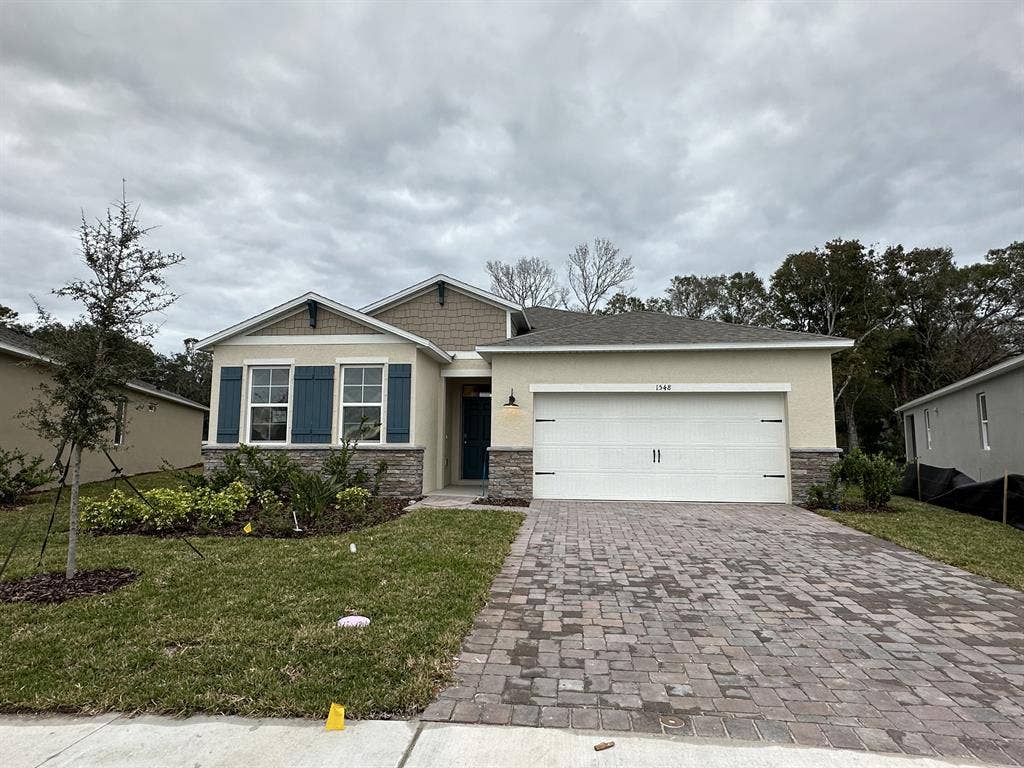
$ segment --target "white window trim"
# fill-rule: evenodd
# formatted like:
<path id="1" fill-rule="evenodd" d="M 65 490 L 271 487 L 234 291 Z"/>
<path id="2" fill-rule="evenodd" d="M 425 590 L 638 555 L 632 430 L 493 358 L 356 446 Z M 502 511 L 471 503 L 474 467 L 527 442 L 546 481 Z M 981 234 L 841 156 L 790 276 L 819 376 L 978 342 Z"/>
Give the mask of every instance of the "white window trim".
<path id="1" fill-rule="evenodd" d="M 930 409 L 925 409 L 924 412 L 925 434 L 926 440 L 926 450 L 932 450 L 932 444 L 933 442 L 932 437 L 931 414 Z"/>
<path id="2" fill-rule="evenodd" d="M 259 446 L 270 445 L 276 446 L 291 445 L 292 397 L 294 390 L 294 365 L 282 363 L 263 363 L 252 365 L 246 365 L 246 380 L 245 384 L 246 400 L 244 440 L 240 438 L 240 443 Z M 282 441 L 271 440 L 257 441 L 251 440 L 251 413 L 253 407 L 280 407 L 284 404 L 276 403 L 261 403 L 255 404 L 251 402 L 252 372 L 259 369 L 273 369 L 275 368 L 287 368 L 289 372 L 286 428 L 286 439 Z"/>
<path id="3" fill-rule="evenodd" d="M 344 368 L 358 368 L 379 367 L 381 371 L 381 415 L 380 436 L 378 440 L 361 440 L 353 443 L 357 446 L 387 446 L 387 408 L 388 386 L 388 362 L 374 359 L 347 360 L 339 358 L 338 380 L 337 437 L 337 443 L 341 445 L 344 441 L 343 424 L 343 412 L 346 405 L 357 407 L 377 404 L 344 403 Z"/>
<path id="4" fill-rule="evenodd" d="M 987 396 L 986 392 L 979 392 L 976 396 L 981 445 L 982 449 L 987 451 L 991 450 L 989 426 L 990 422 L 987 412 Z"/>

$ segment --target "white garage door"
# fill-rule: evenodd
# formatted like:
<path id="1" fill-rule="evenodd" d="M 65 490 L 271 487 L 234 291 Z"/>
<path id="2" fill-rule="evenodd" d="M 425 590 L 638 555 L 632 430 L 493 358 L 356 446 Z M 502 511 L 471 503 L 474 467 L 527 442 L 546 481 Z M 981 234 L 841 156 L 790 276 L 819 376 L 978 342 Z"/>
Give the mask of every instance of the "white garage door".
<path id="1" fill-rule="evenodd" d="M 664 393 L 538 393 L 534 395 L 535 418 L 534 441 L 534 497 L 542 499 L 569 499 L 733 501 L 788 502 L 788 459 L 783 396 L 776 393 Z"/>

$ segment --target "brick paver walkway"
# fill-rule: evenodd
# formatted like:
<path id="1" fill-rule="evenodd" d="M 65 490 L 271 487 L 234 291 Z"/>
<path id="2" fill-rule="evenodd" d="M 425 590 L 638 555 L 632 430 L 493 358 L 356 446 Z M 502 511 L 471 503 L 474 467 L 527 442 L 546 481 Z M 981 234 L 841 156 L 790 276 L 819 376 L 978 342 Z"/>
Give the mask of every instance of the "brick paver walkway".
<path id="1" fill-rule="evenodd" d="M 536 502 L 459 657 L 456 686 L 445 690 L 423 715 L 425 719 L 668 733 L 980 759 L 992 763 L 1024 764 L 1024 594 L 849 529 L 795 507 L 781 505 Z"/>

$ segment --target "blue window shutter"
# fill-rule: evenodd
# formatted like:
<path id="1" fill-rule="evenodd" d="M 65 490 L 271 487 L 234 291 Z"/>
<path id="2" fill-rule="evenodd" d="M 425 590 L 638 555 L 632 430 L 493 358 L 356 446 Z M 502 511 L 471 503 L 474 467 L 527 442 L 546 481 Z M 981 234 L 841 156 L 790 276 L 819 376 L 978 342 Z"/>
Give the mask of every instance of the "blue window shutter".
<path id="1" fill-rule="evenodd" d="M 325 444 L 331 442 L 334 368 L 330 366 L 297 366 L 294 370 L 294 383 L 291 443 L 316 443 Z"/>
<path id="2" fill-rule="evenodd" d="M 411 370 L 411 364 L 388 364 L 387 418 L 387 425 L 386 438 L 388 443 L 408 443 L 410 439 L 410 430 Z"/>
<path id="3" fill-rule="evenodd" d="M 216 439 L 217 443 L 232 444 L 239 442 L 239 431 L 242 379 L 242 367 L 221 367 L 220 372 L 220 385 L 218 403 L 218 418 Z"/>

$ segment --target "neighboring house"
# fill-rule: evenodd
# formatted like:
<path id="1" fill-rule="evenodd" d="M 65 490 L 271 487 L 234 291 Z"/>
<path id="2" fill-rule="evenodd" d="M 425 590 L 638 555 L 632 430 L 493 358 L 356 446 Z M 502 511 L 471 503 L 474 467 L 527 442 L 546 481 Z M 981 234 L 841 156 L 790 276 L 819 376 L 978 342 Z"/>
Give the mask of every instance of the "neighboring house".
<path id="1" fill-rule="evenodd" d="M 164 459 L 177 468 L 200 463 L 204 419 L 208 410 L 205 406 L 143 382 L 135 381 L 125 391 L 122 424 L 111 437 L 114 447 L 110 454 L 128 474 L 159 470 Z M 16 331 L 0 327 L 0 434 L 0 448 L 41 456 L 49 463 L 55 458 L 57 446 L 39 436 L 18 417 L 37 397 L 36 387 L 48 376 L 46 359 L 38 353 L 32 338 Z M 112 477 L 110 463 L 102 452 L 83 452 L 82 478 L 85 483 Z"/>
<path id="2" fill-rule="evenodd" d="M 953 467 L 978 481 L 1001 478 L 1004 472 L 1024 474 L 1024 355 L 1020 355 L 896 408 L 903 417 L 907 460 L 940 467 Z"/>
<path id="3" fill-rule="evenodd" d="M 359 464 L 371 465 L 384 458 L 389 464 L 387 493 L 418 496 L 457 483 L 480 486 L 486 477 L 490 495 L 508 497 L 786 502 L 804 496 L 808 484 L 822 480 L 839 452 L 835 445 L 831 353 L 854 343 L 846 339 L 689 319 L 655 313 L 595 316 L 548 308 L 526 308 L 441 274 L 357 310 L 310 292 L 201 340 L 199 348 L 213 352 L 211 441 L 203 450 L 208 470 L 218 465 L 224 454 L 242 442 L 289 451 L 306 466 L 317 466 L 345 434 L 355 434 L 364 420 L 371 428 L 358 445 Z"/>

